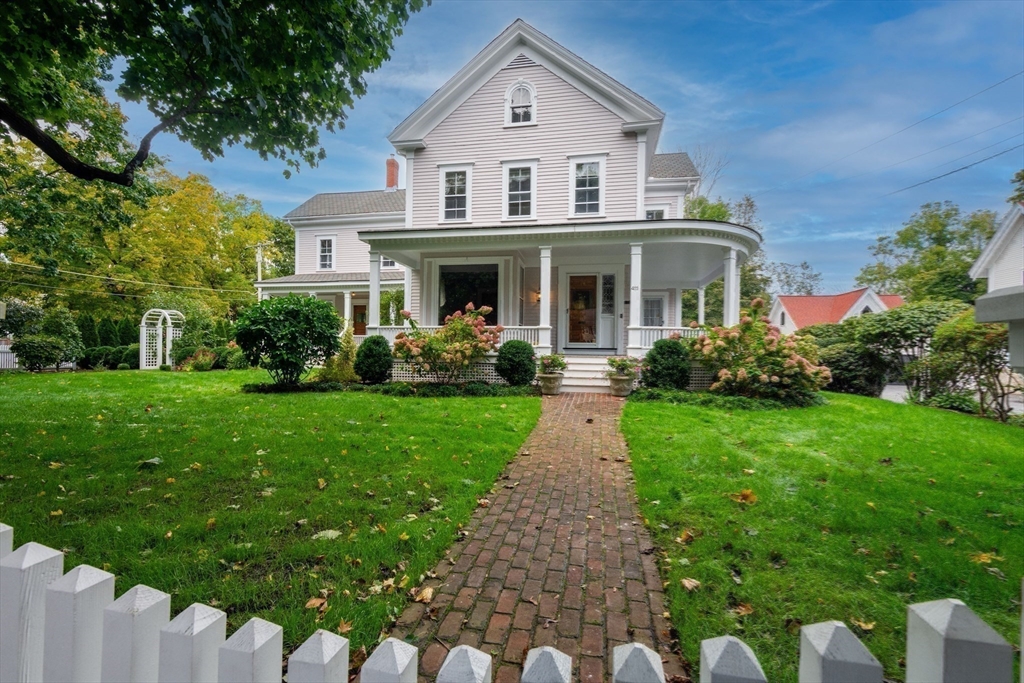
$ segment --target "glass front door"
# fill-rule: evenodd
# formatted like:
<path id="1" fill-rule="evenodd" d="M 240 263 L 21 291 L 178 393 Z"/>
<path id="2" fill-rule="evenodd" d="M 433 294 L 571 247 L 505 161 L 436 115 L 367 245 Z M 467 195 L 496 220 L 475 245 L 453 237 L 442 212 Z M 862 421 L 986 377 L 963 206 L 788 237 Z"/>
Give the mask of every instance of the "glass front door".
<path id="1" fill-rule="evenodd" d="M 568 279 L 568 344 L 597 344 L 597 333 L 598 276 L 594 275 L 570 275 Z"/>

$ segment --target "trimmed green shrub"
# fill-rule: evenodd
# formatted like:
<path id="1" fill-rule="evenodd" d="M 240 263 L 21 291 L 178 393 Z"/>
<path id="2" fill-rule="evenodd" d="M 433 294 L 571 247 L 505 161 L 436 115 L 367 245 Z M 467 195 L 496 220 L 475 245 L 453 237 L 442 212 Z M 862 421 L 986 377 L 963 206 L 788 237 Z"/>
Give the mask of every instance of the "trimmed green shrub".
<path id="1" fill-rule="evenodd" d="M 874 397 L 880 397 L 886 384 L 888 366 L 882 358 L 872 350 L 861 345 L 852 343 L 837 343 L 821 349 L 819 353 L 819 362 L 831 371 L 831 382 L 826 388 L 831 391 Z"/>
<path id="2" fill-rule="evenodd" d="M 63 340 L 54 336 L 42 334 L 34 334 L 18 337 L 12 344 L 10 348 L 16 355 L 20 365 L 31 371 L 39 371 L 48 367 L 56 367 L 66 352 L 66 348 Z"/>
<path id="3" fill-rule="evenodd" d="M 365 339 L 358 348 L 354 365 L 354 370 L 363 382 L 369 384 L 379 384 L 389 381 L 392 373 L 393 363 L 390 347 L 386 339 L 380 335 L 374 335 Z"/>
<path id="4" fill-rule="evenodd" d="M 226 365 L 226 369 L 231 370 L 243 370 L 251 367 L 243 351 L 239 348 L 231 348 L 229 351 L 228 357 Z"/>
<path id="5" fill-rule="evenodd" d="M 63 363 L 70 363 L 76 361 L 83 355 L 85 348 L 82 342 L 81 334 L 70 312 L 63 305 L 48 310 L 40 322 L 41 333 L 60 339 L 64 346 L 64 352 L 60 360 Z"/>
<path id="6" fill-rule="evenodd" d="M 214 348 L 211 350 L 215 357 L 213 365 L 213 369 L 217 370 L 222 369 L 226 369 L 229 356 L 232 350 L 226 346 L 220 346 Z"/>
<path id="7" fill-rule="evenodd" d="M 125 346 L 118 346 L 116 347 L 110 347 L 110 349 L 105 355 L 103 359 L 103 365 L 110 370 L 115 370 L 122 360 L 128 348 Z"/>
<path id="8" fill-rule="evenodd" d="M 118 370 L 130 370 L 131 368 L 129 364 L 125 363 L 121 363 L 115 368 Z"/>
<path id="9" fill-rule="evenodd" d="M 495 369 L 498 375 L 504 379 L 510 386 L 524 386 L 533 382 L 536 374 L 536 360 L 533 347 L 529 343 L 519 340 L 511 340 L 499 346 Z"/>
<path id="10" fill-rule="evenodd" d="M 171 358 L 175 366 L 181 366 L 187 359 L 193 355 L 199 347 L 182 344 L 173 344 L 171 351 Z"/>
<path id="11" fill-rule="evenodd" d="M 771 399 L 721 395 L 703 391 L 696 392 L 662 389 L 640 389 L 634 391 L 629 397 L 629 401 L 651 401 L 690 405 L 701 407 L 717 408 L 725 410 L 785 410 L 791 407 L 789 404 Z M 827 402 L 819 395 L 815 395 L 809 405 L 822 405 Z"/>
<path id="12" fill-rule="evenodd" d="M 684 390 L 688 388 L 690 379 L 691 365 L 689 350 L 679 339 L 661 339 L 656 341 L 644 359 L 641 369 L 641 382 L 644 387 Z"/>
<path id="13" fill-rule="evenodd" d="M 923 404 L 932 407 L 976 415 L 980 413 L 980 405 L 976 398 L 969 392 L 942 392 L 934 395 L 923 402 Z"/>
<path id="14" fill-rule="evenodd" d="M 252 365 L 258 364 L 269 372 L 275 382 L 281 384 L 297 384 L 311 367 L 319 365 L 338 352 L 340 320 L 333 304 L 307 296 L 290 295 L 283 297 L 271 297 L 249 308 L 240 315 L 236 328 L 236 342 Z"/>
<path id="15" fill-rule="evenodd" d="M 122 357 L 122 363 L 129 365 L 130 369 L 140 369 L 140 344 L 134 343 L 135 344 L 128 345 Z"/>
<path id="16" fill-rule="evenodd" d="M 173 366 L 172 366 L 168 364 L 162 364 L 159 366 L 159 370 L 162 371 L 169 372 L 173 370 Z"/>
<path id="17" fill-rule="evenodd" d="M 109 318 L 103 318 L 97 324 L 97 332 L 100 346 L 111 347 L 115 347 L 120 345 L 119 333 L 115 322 Z"/>

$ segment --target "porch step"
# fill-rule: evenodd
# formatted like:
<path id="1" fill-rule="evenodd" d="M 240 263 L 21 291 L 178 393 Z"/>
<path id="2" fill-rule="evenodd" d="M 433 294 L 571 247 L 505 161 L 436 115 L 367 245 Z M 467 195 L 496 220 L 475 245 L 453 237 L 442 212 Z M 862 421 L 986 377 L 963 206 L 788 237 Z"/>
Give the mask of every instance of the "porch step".
<path id="1" fill-rule="evenodd" d="M 607 363 L 607 357 L 599 355 L 564 356 L 568 367 L 564 372 L 562 386 L 564 391 L 610 393 L 609 383 L 605 373 L 609 369 Z"/>

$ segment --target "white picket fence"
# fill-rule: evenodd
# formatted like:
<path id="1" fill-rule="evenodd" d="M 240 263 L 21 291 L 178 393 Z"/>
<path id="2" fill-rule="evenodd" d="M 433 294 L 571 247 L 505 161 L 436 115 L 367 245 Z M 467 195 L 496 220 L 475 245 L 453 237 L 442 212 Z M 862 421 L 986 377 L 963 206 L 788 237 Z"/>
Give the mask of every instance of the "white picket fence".
<path id="1" fill-rule="evenodd" d="M 197 602 L 170 619 L 170 595 L 146 586 L 135 586 L 115 600 L 114 574 L 82 564 L 63 574 L 63 553 L 31 541 L 13 551 L 13 528 L 0 522 L 0 683 L 142 682 L 163 683 L 278 683 L 282 680 L 283 628 L 254 617 L 226 639 L 227 614 Z M 1013 676 L 1013 650 L 1006 641 L 959 600 L 944 599 L 908 607 L 906 683 L 1010 683 Z M 799 683 L 883 683 L 883 667 L 842 622 L 832 621 L 801 627 Z M 349 683 L 349 641 L 324 630 L 318 630 L 287 658 L 287 683 Z M 701 641 L 699 680 L 703 683 L 766 683 L 766 678 L 751 648 L 732 635 Z M 416 647 L 391 637 L 379 645 L 360 668 L 361 683 L 417 683 L 419 654 Z M 667 683 L 660 655 L 641 643 L 616 646 L 612 653 L 612 683 Z M 492 656 L 464 644 L 450 650 L 436 678 L 437 683 L 492 683 Z M 520 683 L 571 683 L 572 658 L 549 646 L 528 651 Z"/>

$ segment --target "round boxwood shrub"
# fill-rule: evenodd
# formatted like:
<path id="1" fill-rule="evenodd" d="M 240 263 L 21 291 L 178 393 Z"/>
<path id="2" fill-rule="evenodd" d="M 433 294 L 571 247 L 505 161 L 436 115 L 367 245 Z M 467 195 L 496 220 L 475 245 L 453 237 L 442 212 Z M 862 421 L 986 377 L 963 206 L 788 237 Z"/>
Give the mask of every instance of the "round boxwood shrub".
<path id="1" fill-rule="evenodd" d="M 685 390 L 689 386 L 691 363 L 688 350 L 679 339 L 660 339 L 655 342 L 645 358 L 642 366 L 641 377 L 641 382 L 645 387 L 653 388 Z"/>
<path id="2" fill-rule="evenodd" d="M 171 351 L 171 357 L 174 365 L 179 366 L 195 353 L 198 347 L 190 345 L 182 344 L 183 345 L 173 344 Z"/>
<path id="3" fill-rule="evenodd" d="M 356 373 L 365 384 L 379 384 L 389 381 L 392 373 L 393 361 L 389 344 L 386 338 L 380 335 L 373 335 L 365 339 L 358 348 L 354 368 Z"/>
<path id="4" fill-rule="evenodd" d="M 515 386 L 522 386 L 530 384 L 534 380 L 536 373 L 536 361 L 533 347 L 529 343 L 519 340 L 511 340 L 499 346 L 495 369 L 498 375 L 510 385 Z"/>
<path id="5" fill-rule="evenodd" d="M 33 334 L 17 338 L 10 347 L 17 357 L 20 364 L 30 371 L 39 371 L 47 367 L 56 367 L 61 360 L 66 350 L 63 340 L 54 336 L 42 334 Z"/>
<path id="6" fill-rule="evenodd" d="M 104 360 L 106 356 L 112 349 L 112 347 L 99 346 L 86 349 L 84 356 L 84 362 L 83 367 L 90 369 L 98 369 L 104 367 Z"/>
<path id="7" fill-rule="evenodd" d="M 850 343 L 837 343 L 819 350 L 819 362 L 831 370 L 831 382 L 826 388 L 831 391 L 874 397 L 880 396 L 886 384 L 887 374 L 887 365 L 877 353 L 858 344 Z"/>
<path id="8" fill-rule="evenodd" d="M 236 343 L 242 349 L 250 363 L 266 369 L 276 384 L 295 385 L 312 368 L 338 352 L 340 344 L 339 336 L 340 320 L 333 305 L 309 296 L 290 295 L 283 297 L 272 297 L 246 309 L 239 317 L 236 329 Z"/>
<path id="9" fill-rule="evenodd" d="M 107 369 L 113 370 L 117 369 L 117 366 L 122 363 L 122 360 L 128 348 L 127 346 L 118 346 L 116 347 L 109 347 L 110 349 L 104 357 L 103 363 Z"/>
<path id="10" fill-rule="evenodd" d="M 119 363 L 116 369 L 119 370 L 130 370 L 131 368 L 129 364 L 125 363 Z"/>
<path id="11" fill-rule="evenodd" d="M 140 344 L 136 343 L 127 346 L 125 351 L 122 357 L 121 362 L 128 365 L 130 369 L 139 369 L 140 365 Z"/>

